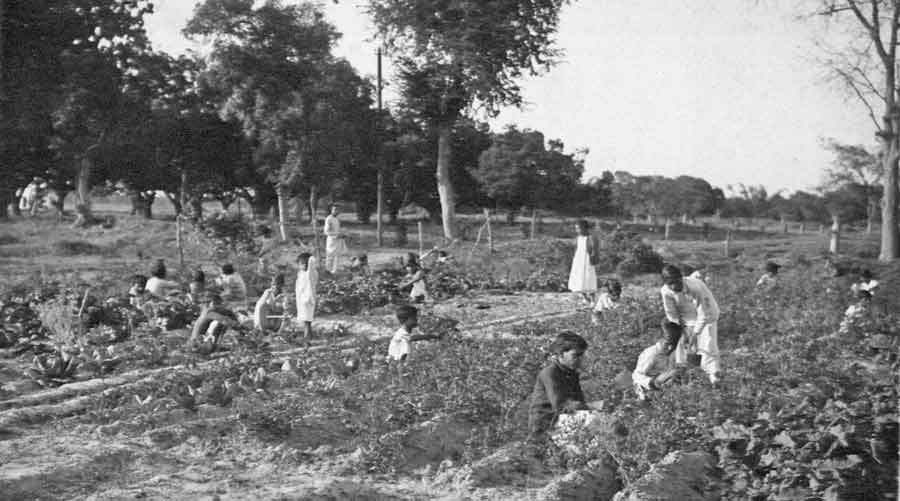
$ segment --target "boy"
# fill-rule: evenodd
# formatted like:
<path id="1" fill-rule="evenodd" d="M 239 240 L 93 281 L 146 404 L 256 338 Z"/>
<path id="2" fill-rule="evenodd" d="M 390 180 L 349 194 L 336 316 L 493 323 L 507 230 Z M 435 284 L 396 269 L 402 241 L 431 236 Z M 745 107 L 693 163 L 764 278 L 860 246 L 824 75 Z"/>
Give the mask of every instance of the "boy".
<path id="1" fill-rule="evenodd" d="M 657 342 L 644 350 L 639 356 L 635 369 L 632 374 L 633 387 L 640 401 L 647 400 L 647 392 L 651 390 L 657 390 L 673 379 L 681 371 L 675 365 L 671 355 L 677 347 L 684 329 L 679 324 L 664 320 L 661 326 L 662 333 Z"/>
<path id="2" fill-rule="evenodd" d="M 718 384 L 721 369 L 717 339 L 717 323 L 719 315 L 719 307 L 710 290 L 703 281 L 689 277 L 683 277 L 679 268 L 673 265 L 665 265 L 662 271 L 662 279 L 661 296 L 666 317 L 669 321 L 683 326 L 686 330 L 675 352 L 676 363 L 685 363 L 687 359 L 685 345 L 689 342 L 695 342 L 699 353 L 702 357 L 702 368 L 707 374 L 712 385 Z"/>
<path id="3" fill-rule="evenodd" d="M 266 289 L 255 305 L 254 311 L 253 322 L 254 328 L 261 330 L 281 330 L 285 324 L 287 305 L 287 298 L 284 294 L 285 278 L 283 274 L 273 276 L 270 288 Z"/>
<path id="4" fill-rule="evenodd" d="M 244 308 L 247 297 L 247 287 L 242 277 L 236 272 L 232 264 L 228 263 L 221 267 L 222 274 L 216 283 L 222 288 L 221 297 L 225 301 L 240 303 Z"/>
<path id="5" fill-rule="evenodd" d="M 414 307 L 410 305 L 402 305 L 397 308 L 396 313 L 397 319 L 402 326 L 394 333 L 389 345 L 388 354 L 389 359 L 393 361 L 404 361 L 410 355 L 410 343 L 417 341 L 435 339 L 440 339 L 442 335 L 424 334 L 413 334 L 413 332 L 418 325 L 418 310 Z"/>
<path id="6" fill-rule="evenodd" d="M 552 355 L 549 364 L 542 369 L 538 375 L 532 393 L 529 414 L 529 428 L 533 439 L 546 435 L 555 424 L 560 414 L 589 409 L 580 385 L 579 372 L 587 346 L 585 339 L 574 332 L 564 331 L 557 336 L 550 348 Z"/>
<path id="7" fill-rule="evenodd" d="M 860 281 L 851 286 L 851 291 L 855 294 L 860 291 L 865 291 L 872 295 L 874 294 L 876 288 L 878 287 L 879 283 L 874 277 L 871 271 L 867 269 L 863 269 L 860 275 Z"/>
<path id="8" fill-rule="evenodd" d="M 346 252 L 346 245 L 338 217 L 340 208 L 336 205 L 331 205 L 330 210 L 330 214 L 325 219 L 323 231 L 326 236 L 326 249 L 325 268 L 332 274 L 337 273 L 342 255 Z"/>
<path id="9" fill-rule="evenodd" d="M 780 265 L 770 261 L 765 264 L 765 272 L 756 283 L 756 287 L 766 287 L 766 288 L 774 286 L 777 282 L 776 277 L 778 272 L 780 268 Z"/>
<path id="10" fill-rule="evenodd" d="M 222 335 L 226 332 L 228 328 L 239 329 L 240 327 L 235 314 L 223 306 L 222 298 L 217 294 L 210 294 L 208 303 L 202 310 L 197 320 L 195 321 L 189 341 L 189 346 L 196 347 L 202 342 L 210 342 L 209 351 L 214 351 Z"/>

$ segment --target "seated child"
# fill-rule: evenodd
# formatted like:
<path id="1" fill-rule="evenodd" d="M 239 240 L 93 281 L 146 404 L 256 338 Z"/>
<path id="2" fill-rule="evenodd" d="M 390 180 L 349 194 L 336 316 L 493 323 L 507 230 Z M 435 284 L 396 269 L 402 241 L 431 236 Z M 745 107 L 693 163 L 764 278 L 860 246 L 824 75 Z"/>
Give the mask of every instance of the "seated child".
<path id="1" fill-rule="evenodd" d="M 402 290 L 410 287 L 410 299 L 414 302 L 420 303 L 426 301 L 430 301 L 430 297 L 427 288 L 425 277 L 425 272 L 419 264 L 413 253 L 408 254 L 412 259 L 408 258 L 405 267 L 407 274 L 404 278 L 404 281 L 397 287 Z"/>
<path id="2" fill-rule="evenodd" d="M 129 304 L 133 307 L 140 310 L 147 299 L 148 293 L 146 289 L 146 284 L 149 279 L 145 276 L 140 274 L 136 274 L 132 276 L 131 286 L 128 293 L 129 297 Z"/>
<path id="3" fill-rule="evenodd" d="M 359 254 L 351 258 L 350 267 L 351 272 L 358 274 L 365 275 L 369 275 L 370 273 L 367 255 L 363 253 Z"/>
<path id="4" fill-rule="evenodd" d="M 869 269 L 863 269 L 860 275 L 860 281 L 851 286 L 851 291 L 855 294 L 859 291 L 866 291 L 873 295 L 878 286 L 879 282 L 873 278 L 875 277 Z"/>
<path id="5" fill-rule="evenodd" d="M 637 363 L 632 375 L 633 386 L 639 400 L 643 401 L 648 399 L 647 391 L 657 390 L 672 380 L 681 371 L 675 365 L 672 355 L 682 336 L 683 328 L 679 324 L 666 320 L 662 322 L 662 334 L 655 344 L 647 348 L 639 355 Z"/>
<path id="6" fill-rule="evenodd" d="M 757 287 L 769 287 L 774 286 L 777 282 L 776 277 L 781 266 L 773 262 L 770 261 L 765 264 L 765 272 L 759 279 L 756 284 Z"/>
<path id="7" fill-rule="evenodd" d="M 192 280 L 189 284 L 189 289 L 188 300 L 193 303 L 198 304 L 203 302 L 203 296 L 206 292 L 205 274 L 201 269 L 197 269 L 194 273 Z"/>
<path id="8" fill-rule="evenodd" d="M 872 297 L 871 291 L 863 290 L 857 290 L 855 295 L 858 300 L 857 303 L 850 305 L 845 312 L 844 318 L 841 322 L 839 329 L 839 333 L 848 333 L 853 323 L 863 318 L 868 312 Z"/>
<path id="9" fill-rule="evenodd" d="M 312 336 L 312 321 L 314 318 L 317 299 L 317 291 L 316 291 L 318 276 L 316 258 L 307 252 L 303 252 L 298 256 L 297 263 L 298 269 L 295 284 L 295 295 L 297 314 L 297 321 L 304 326 L 306 338 Z"/>
<path id="10" fill-rule="evenodd" d="M 414 307 L 410 305 L 402 305 L 397 307 L 396 314 L 398 320 L 401 326 L 394 334 L 390 342 L 388 352 L 389 360 L 396 361 L 404 361 L 409 355 L 411 350 L 410 346 L 412 342 L 435 339 L 440 339 L 441 335 L 427 334 L 415 334 L 413 333 L 418 325 L 418 310 Z"/>
<path id="11" fill-rule="evenodd" d="M 165 279 L 167 271 L 163 260 L 159 258 L 151 270 L 150 277 L 147 281 L 145 288 L 150 295 L 156 298 L 165 298 L 171 295 L 181 293 L 181 285 L 177 282 Z"/>
<path id="12" fill-rule="evenodd" d="M 622 289 L 622 285 L 618 280 L 610 279 L 604 285 L 604 291 L 600 293 L 594 308 L 592 318 L 592 324 L 599 324 L 604 312 L 616 309 L 619 305 L 619 301 L 621 297 Z"/>
<path id="13" fill-rule="evenodd" d="M 224 301 L 241 303 L 246 301 L 247 297 L 247 287 L 241 275 L 236 272 L 232 264 L 228 263 L 221 267 L 222 275 L 218 278 L 217 283 L 222 289 L 221 296 Z"/>
<path id="14" fill-rule="evenodd" d="M 452 256 L 445 251 L 441 250 L 436 252 L 436 264 L 446 264 L 452 260 Z"/>
<path id="15" fill-rule="evenodd" d="M 266 289 L 256 303 L 254 310 L 253 323 L 254 328 L 262 330 L 281 330 L 285 324 L 286 320 L 287 303 L 288 297 L 284 294 L 285 278 L 283 274 L 273 276 L 270 288 Z"/>
<path id="16" fill-rule="evenodd" d="M 556 423 L 560 415 L 589 409 L 580 385 L 579 372 L 587 344 L 584 338 L 572 331 L 564 331 L 559 334 L 551 345 L 550 350 L 553 354 L 548 365 L 539 372 L 532 392 L 529 413 L 529 428 L 531 437 L 535 439 L 547 436 Z"/>
<path id="17" fill-rule="evenodd" d="M 207 305 L 202 310 L 197 320 L 195 321 L 189 341 L 189 346 L 196 347 L 203 343 L 209 343 L 209 347 L 210 351 L 214 350 L 222 336 L 229 328 L 240 329 L 236 314 L 226 308 L 223 304 L 221 296 L 217 294 L 210 294 Z"/>

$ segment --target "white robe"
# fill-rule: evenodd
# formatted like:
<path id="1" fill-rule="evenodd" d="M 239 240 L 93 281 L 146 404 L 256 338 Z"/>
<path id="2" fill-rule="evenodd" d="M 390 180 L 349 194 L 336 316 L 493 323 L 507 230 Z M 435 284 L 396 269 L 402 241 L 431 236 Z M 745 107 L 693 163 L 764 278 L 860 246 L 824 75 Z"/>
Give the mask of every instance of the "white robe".
<path id="1" fill-rule="evenodd" d="M 316 287 L 318 278 L 316 258 L 310 256 L 306 270 L 298 270 L 295 287 L 295 291 L 297 311 L 297 318 L 298 322 L 310 322 L 313 320 L 316 306 Z"/>
<path id="2" fill-rule="evenodd" d="M 661 288 L 661 293 L 665 314 L 669 321 L 685 326 L 687 332 L 700 331 L 697 337 L 697 351 L 702 357 L 702 369 L 710 375 L 717 374 L 720 370 L 720 360 L 717 342 L 717 323 L 720 311 L 717 303 L 711 292 L 703 281 L 689 277 L 683 277 L 684 289 L 678 294 L 665 285 Z M 686 359 L 686 348 L 687 336 L 682 336 L 675 353 L 675 359 L 677 363 L 684 363 Z"/>
<path id="3" fill-rule="evenodd" d="M 574 255 L 568 283 L 568 289 L 573 292 L 593 292 L 598 290 L 596 272 L 594 266 L 590 263 L 590 259 L 587 248 L 589 236 L 578 236 L 576 240 L 576 250 Z"/>

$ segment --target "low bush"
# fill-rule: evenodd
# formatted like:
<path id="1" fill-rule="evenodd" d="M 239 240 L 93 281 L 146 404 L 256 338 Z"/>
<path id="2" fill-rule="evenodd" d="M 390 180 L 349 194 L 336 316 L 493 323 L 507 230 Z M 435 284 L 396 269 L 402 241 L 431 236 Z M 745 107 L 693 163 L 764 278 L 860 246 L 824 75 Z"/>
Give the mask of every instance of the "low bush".
<path id="1" fill-rule="evenodd" d="M 55 256 L 67 257 L 87 255 L 104 255 L 108 254 L 105 249 L 89 242 L 83 241 L 62 240 L 52 243 L 52 251 Z"/>

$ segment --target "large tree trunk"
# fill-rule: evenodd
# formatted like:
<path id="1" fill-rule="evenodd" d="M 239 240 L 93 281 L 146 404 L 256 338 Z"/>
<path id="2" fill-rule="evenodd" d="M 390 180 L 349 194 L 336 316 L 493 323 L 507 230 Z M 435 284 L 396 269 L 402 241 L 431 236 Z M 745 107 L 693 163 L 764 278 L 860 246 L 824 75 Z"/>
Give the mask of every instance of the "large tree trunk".
<path id="1" fill-rule="evenodd" d="M 91 183 L 90 179 L 93 168 L 93 161 L 90 155 L 86 154 L 79 160 L 79 166 L 76 178 L 76 185 L 77 205 L 83 207 L 79 210 L 85 214 L 90 214 L 90 208 L 91 202 L 90 197 Z"/>
<path id="2" fill-rule="evenodd" d="M 890 139 L 889 153 L 885 157 L 884 192 L 882 202 L 882 217 L 880 261 L 892 261 L 900 256 L 900 238 L 898 238 L 898 226 L 897 209 L 898 195 L 897 191 L 898 171 L 898 155 L 900 151 L 896 137 Z"/>
<path id="3" fill-rule="evenodd" d="M 446 238 L 451 239 L 455 237 L 455 196 L 450 177 L 451 149 L 451 127 L 448 125 L 444 125 L 439 128 L 438 137 L 438 154 L 436 175 L 439 198 L 440 198 L 444 235 Z"/>

